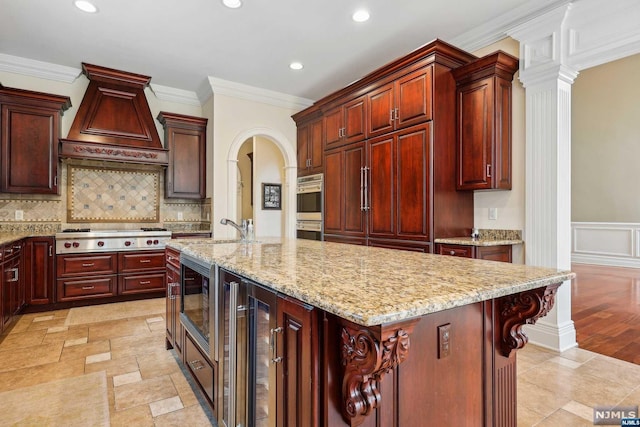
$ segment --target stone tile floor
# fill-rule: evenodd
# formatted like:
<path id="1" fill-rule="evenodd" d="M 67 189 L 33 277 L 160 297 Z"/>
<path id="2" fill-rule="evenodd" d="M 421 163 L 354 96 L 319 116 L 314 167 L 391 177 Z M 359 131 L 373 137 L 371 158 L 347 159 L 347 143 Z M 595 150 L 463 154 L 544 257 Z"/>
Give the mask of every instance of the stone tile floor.
<path id="1" fill-rule="evenodd" d="M 209 426 L 210 422 L 171 352 L 165 350 L 164 299 L 157 299 L 22 315 L 0 342 L 0 399 L 3 414 L 0 418 L 0 425 L 67 426 Z M 576 348 L 560 354 L 530 344 L 518 352 L 518 426 L 592 426 L 593 405 L 640 405 L 640 366 Z"/>

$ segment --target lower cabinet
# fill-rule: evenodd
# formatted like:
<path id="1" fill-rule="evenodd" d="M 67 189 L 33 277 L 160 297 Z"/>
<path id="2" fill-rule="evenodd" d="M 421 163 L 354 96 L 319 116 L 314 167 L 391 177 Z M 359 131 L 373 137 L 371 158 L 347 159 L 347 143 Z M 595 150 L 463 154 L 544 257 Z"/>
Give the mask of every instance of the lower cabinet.
<path id="1" fill-rule="evenodd" d="M 184 362 L 187 368 L 211 404 L 215 401 L 214 386 L 216 378 L 214 365 L 199 347 L 194 342 L 188 332 L 185 339 L 184 356 Z"/>
<path id="2" fill-rule="evenodd" d="M 11 323 L 16 315 L 21 311 L 25 304 L 25 283 L 23 275 L 22 260 L 23 240 L 15 242 L 9 243 L 0 247 L 0 270 L 2 273 L 0 280 L 0 332 L 4 331 Z"/>
<path id="3" fill-rule="evenodd" d="M 27 305 L 36 305 L 51 304 L 55 302 L 54 296 L 55 278 L 55 241 L 53 237 L 32 237 L 27 239 L 23 253 L 24 263 L 26 295 L 26 301 Z"/>
<path id="4" fill-rule="evenodd" d="M 507 262 L 512 262 L 512 245 L 481 246 L 469 245 L 444 244 L 436 244 L 436 253 L 442 255 L 447 255 L 496 261 Z"/>

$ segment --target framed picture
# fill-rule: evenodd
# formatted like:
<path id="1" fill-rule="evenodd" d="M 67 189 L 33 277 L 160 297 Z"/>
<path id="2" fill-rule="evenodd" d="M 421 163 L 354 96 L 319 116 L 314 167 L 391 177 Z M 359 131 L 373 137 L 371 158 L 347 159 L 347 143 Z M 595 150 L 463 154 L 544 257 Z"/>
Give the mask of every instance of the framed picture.
<path id="1" fill-rule="evenodd" d="M 262 208 L 265 210 L 281 210 L 281 184 L 262 183 L 262 191 L 263 199 Z"/>

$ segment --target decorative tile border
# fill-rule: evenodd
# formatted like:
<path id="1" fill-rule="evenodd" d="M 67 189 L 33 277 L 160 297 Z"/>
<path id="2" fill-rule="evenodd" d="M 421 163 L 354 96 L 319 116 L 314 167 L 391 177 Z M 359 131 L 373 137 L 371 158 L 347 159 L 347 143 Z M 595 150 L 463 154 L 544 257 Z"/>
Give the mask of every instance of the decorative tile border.
<path id="1" fill-rule="evenodd" d="M 136 171 L 125 169 L 114 169 L 69 165 L 67 185 L 68 205 L 67 222 L 159 222 L 159 193 L 160 171 Z"/>

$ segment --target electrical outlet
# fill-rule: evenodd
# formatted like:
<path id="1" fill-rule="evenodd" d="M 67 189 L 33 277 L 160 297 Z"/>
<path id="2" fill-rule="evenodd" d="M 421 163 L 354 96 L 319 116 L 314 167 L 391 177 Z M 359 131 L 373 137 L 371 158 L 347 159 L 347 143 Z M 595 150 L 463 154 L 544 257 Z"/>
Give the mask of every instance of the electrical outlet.
<path id="1" fill-rule="evenodd" d="M 498 213 L 497 208 L 489 208 L 488 219 L 491 220 L 497 220 L 498 216 Z"/>
<path id="2" fill-rule="evenodd" d="M 22 221 L 20 220 L 24 220 L 24 214 L 23 210 L 15 210 L 15 220 Z"/>
<path id="3" fill-rule="evenodd" d="M 178 211 L 177 216 L 178 221 L 182 221 L 184 219 L 183 212 L 179 212 Z"/>
<path id="4" fill-rule="evenodd" d="M 449 323 L 444 325 L 438 326 L 438 359 L 442 359 L 449 356 L 451 351 L 451 338 L 450 334 L 451 324 Z"/>

